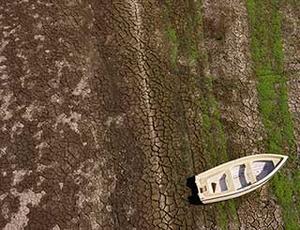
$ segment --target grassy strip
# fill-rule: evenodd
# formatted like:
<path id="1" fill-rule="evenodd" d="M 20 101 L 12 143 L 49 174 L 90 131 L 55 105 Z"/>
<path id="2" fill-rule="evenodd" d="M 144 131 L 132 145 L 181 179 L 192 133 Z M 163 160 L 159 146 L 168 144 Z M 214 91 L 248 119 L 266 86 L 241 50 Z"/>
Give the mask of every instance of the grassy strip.
<path id="1" fill-rule="evenodd" d="M 220 122 L 221 115 L 219 110 L 219 106 L 216 100 L 213 95 L 212 90 L 212 82 L 211 78 L 207 78 L 207 83 L 205 87 L 208 91 L 202 101 L 201 106 L 202 110 L 203 124 L 203 135 L 205 147 L 205 155 L 209 157 L 209 168 L 214 167 L 229 160 L 228 157 L 226 145 L 226 138 L 221 121 Z M 216 204 L 217 210 L 216 220 L 221 229 L 228 229 L 229 222 L 228 220 L 236 221 L 238 220 L 236 211 L 235 202 L 231 200 L 225 203 L 223 202 Z"/>
<path id="2" fill-rule="evenodd" d="M 185 11 L 183 12 L 184 24 L 182 18 L 178 18 L 178 13 L 174 14 L 177 10 L 182 9 L 171 1 L 166 1 L 165 8 L 165 13 L 164 17 L 168 24 L 166 31 L 167 37 L 171 44 L 170 55 L 171 60 L 171 64 L 175 67 L 177 63 L 178 53 L 189 58 L 189 64 L 193 65 L 198 61 L 199 55 L 197 44 L 194 42 L 201 37 L 201 31 L 198 26 L 202 24 L 202 19 L 200 11 L 201 1 L 188 1 L 181 4 L 184 4 Z M 174 25 L 178 25 L 179 22 L 180 26 L 176 29 Z"/>
<path id="3" fill-rule="evenodd" d="M 210 156 L 209 167 L 213 167 L 228 160 L 226 148 L 226 140 L 225 135 L 222 124 L 220 121 L 220 116 L 221 116 L 220 112 L 218 108 L 219 107 L 217 102 L 213 95 L 212 90 L 212 82 L 211 78 L 207 78 L 204 86 L 207 90 L 206 94 L 201 103 L 202 113 L 203 132 L 204 132 L 203 136 L 205 140 L 205 147 L 206 155 Z"/>
<path id="4" fill-rule="evenodd" d="M 202 110 L 202 122 L 203 126 L 202 129 L 203 135 L 202 133 L 204 148 L 204 155 L 208 157 L 209 160 L 208 163 L 209 168 L 215 167 L 217 165 L 227 160 L 226 143 L 224 130 L 219 118 L 220 118 L 220 113 L 218 109 L 218 105 L 212 93 L 212 83 L 211 78 L 207 78 L 204 86 L 207 90 L 205 97 L 202 100 L 200 106 Z M 226 207 L 223 202 L 215 204 L 217 214 L 216 215 L 216 220 L 219 227 L 224 230 L 228 228 L 228 217 Z"/>
<path id="5" fill-rule="evenodd" d="M 226 139 L 222 124 L 220 121 L 221 114 L 218 108 L 219 106 L 213 95 L 212 88 L 212 79 L 208 76 L 201 76 L 201 79 L 198 75 L 189 77 L 190 90 L 196 89 L 196 90 L 201 92 L 201 98 L 196 102 L 201 111 L 201 118 L 202 126 L 201 135 L 203 139 L 204 150 L 203 154 L 208 158 L 208 166 L 213 167 L 228 160 L 228 157 L 226 149 Z M 197 45 L 198 40 L 202 38 L 202 26 L 201 5 L 201 1 L 197 1 L 193 3 L 190 2 L 187 7 L 188 11 L 184 14 L 185 21 L 184 25 L 175 30 L 171 23 L 167 26 L 166 33 L 167 37 L 171 44 L 170 53 L 170 61 L 172 66 L 176 71 L 180 68 L 177 64 L 178 59 L 178 55 L 183 56 L 185 60 L 188 60 L 188 65 L 192 67 L 197 65 L 201 66 L 201 63 L 207 63 L 206 56 L 200 54 Z M 229 224 L 229 219 L 233 221 L 237 221 L 237 215 L 234 201 L 230 201 L 225 204 L 223 203 L 219 203 L 215 205 L 216 211 L 216 219 L 217 225 L 223 229 L 227 229 Z M 166 8 L 166 19 L 171 21 L 173 7 L 171 2 L 168 2 Z"/>
<path id="6" fill-rule="evenodd" d="M 201 110 L 202 126 L 202 133 L 204 149 L 203 153 L 209 160 L 209 167 L 213 167 L 228 160 L 226 148 L 226 139 L 222 124 L 220 121 L 220 113 L 218 104 L 212 92 L 212 81 L 211 77 L 207 77 L 201 76 L 201 80 L 198 76 L 190 76 L 191 91 L 194 88 L 201 92 L 202 96 L 198 102 L 197 100 L 198 106 Z M 204 55 L 200 55 L 197 46 L 197 42 L 199 38 L 203 38 L 202 31 L 199 27 L 202 27 L 202 19 L 200 11 L 201 2 L 197 1 L 194 6 L 189 4 L 188 14 L 185 17 L 185 27 L 181 30 L 175 30 L 169 26 L 166 32 L 168 38 L 172 45 L 170 52 L 171 64 L 175 69 L 179 68 L 176 65 L 178 54 L 185 57 L 188 62 L 189 66 L 201 65 L 201 62 L 208 63 Z M 224 203 L 219 203 L 215 205 L 216 209 L 216 219 L 217 225 L 223 229 L 228 229 L 229 219 L 233 221 L 237 221 L 237 215 L 234 201 L 229 201 L 226 206 Z M 172 6 L 169 4 L 167 9 L 172 9 Z"/>
<path id="7" fill-rule="evenodd" d="M 276 196 L 282 208 L 284 222 L 287 229 L 298 229 L 299 224 L 299 204 L 297 208 L 294 199 L 298 197 L 299 193 L 299 172 L 296 172 L 295 166 L 296 158 L 294 145 L 295 143 L 293 129 L 293 124 L 291 116 L 289 112 L 288 105 L 286 78 L 283 74 L 283 52 L 281 38 L 281 18 L 279 10 L 278 12 L 279 1 L 273 0 L 262 1 L 256 0 L 247 0 L 247 6 L 251 30 L 251 52 L 256 74 L 258 81 L 258 86 L 257 86 L 260 103 L 259 107 L 265 129 L 268 137 L 265 141 L 267 150 L 272 153 L 283 154 L 287 154 L 290 156 L 288 168 L 276 174 L 272 182 L 272 190 Z"/>

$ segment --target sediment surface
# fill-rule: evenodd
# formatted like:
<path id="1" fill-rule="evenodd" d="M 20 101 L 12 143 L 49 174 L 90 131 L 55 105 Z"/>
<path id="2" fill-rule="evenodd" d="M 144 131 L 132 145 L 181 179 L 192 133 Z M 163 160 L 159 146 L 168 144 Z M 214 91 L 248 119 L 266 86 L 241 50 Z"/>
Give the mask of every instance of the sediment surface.
<path id="1" fill-rule="evenodd" d="M 300 224 L 299 188 L 300 180 L 299 165 L 300 149 L 300 39 L 299 22 L 300 4 L 296 1 L 223 0 L 174 0 L 62 0 L 56 1 L 34 0 L 0 1 L 0 228 L 7 230 L 38 229 L 231 229 L 296 229 Z M 223 162 L 243 156 L 267 152 L 289 155 L 289 160 L 284 169 L 269 183 L 256 191 L 235 200 L 208 205 L 196 205 L 189 202 L 191 191 L 186 185 L 188 178 Z"/>

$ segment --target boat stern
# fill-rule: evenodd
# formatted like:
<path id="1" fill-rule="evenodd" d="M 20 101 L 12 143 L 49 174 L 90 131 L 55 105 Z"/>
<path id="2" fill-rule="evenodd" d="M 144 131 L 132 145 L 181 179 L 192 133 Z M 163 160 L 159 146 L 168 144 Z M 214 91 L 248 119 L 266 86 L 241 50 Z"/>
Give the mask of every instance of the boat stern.
<path id="1" fill-rule="evenodd" d="M 205 182 L 203 180 L 198 174 L 195 178 L 195 182 L 197 187 L 198 193 L 197 193 L 200 200 L 202 203 L 205 199 L 205 193 L 207 193 L 207 186 Z"/>

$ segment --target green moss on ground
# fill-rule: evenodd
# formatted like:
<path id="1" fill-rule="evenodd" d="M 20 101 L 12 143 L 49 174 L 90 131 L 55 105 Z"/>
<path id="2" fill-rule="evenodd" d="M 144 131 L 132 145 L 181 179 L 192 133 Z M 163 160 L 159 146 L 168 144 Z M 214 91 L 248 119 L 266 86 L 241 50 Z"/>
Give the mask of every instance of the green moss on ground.
<path id="1" fill-rule="evenodd" d="M 203 38 L 201 8 L 201 1 L 187 1 L 184 10 L 180 8 L 183 12 L 184 21 L 178 18 L 178 14 L 174 15 L 177 10 L 175 5 L 168 1 L 165 10 L 165 16 L 167 23 L 166 31 L 167 39 L 171 42 L 170 55 L 170 61 L 173 68 L 180 71 L 180 67 L 177 62 L 179 56 L 187 60 L 187 64 L 190 68 L 207 65 L 208 63 L 206 55 L 199 52 L 198 44 L 200 44 Z M 201 95 L 195 103 L 201 114 L 201 121 L 202 126 L 200 135 L 201 135 L 203 142 L 203 153 L 207 161 L 208 167 L 212 167 L 229 160 L 227 153 L 226 138 L 221 121 L 220 122 L 221 115 L 219 110 L 219 106 L 212 92 L 212 80 L 211 76 L 204 76 L 199 73 L 196 75 L 191 74 L 188 78 L 189 90 L 195 89 L 195 91 L 200 92 Z M 227 201 L 225 206 L 225 202 L 215 204 L 215 213 L 217 225 L 223 229 L 228 229 L 229 221 L 237 221 L 237 215 L 234 201 Z"/>
<path id="2" fill-rule="evenodd" d="M 212 85 L 211 78 L 207 78 L 207 83 L 205 87 L 208 90 L 206 94 L 201 103 L 202 112 L 203 134 L 204 152 L 208 159 L 208 165 L 210 168 L 225 162 L 229 160 L 228 158 L 225 133 L 222 124 L 220 120 L 221 116 L 219 109 L 219 105 L 213 95 L 212 90 Z M 218 226 L 222 229 L 228 229 L 229 219 L 232 221 L 237 221 L 237 214 L 234 200 L 229 201 L 223 202 L 216 204 L 217 210 L 216 219 Z"/>
<path id="3" fill-rule="evenodd" d="M 189 61 L 191 65 L 195 64 L 199 58 L 199 54 L 198 50 L 197 43 L 201 37 L 202 27 L 201 29 L 202 19 L 200 9 L 201 5 L 201 1 L 188 1 L 181 4 L 183 5 L 175 4 L 171 1 L 166 1 L 164 9 L 164 17 L 167 24 L 166 31 L 167 37 L 171 44 L 170 55 L 172 65 L 175 66 L 177 61 L 178 53 L 183 56 L 188 57 Z M 181 14 L 177 14 L 180 9 Z"/>
<path id="4" fill-rule="evenodd" d="M 170 27 L 168 27 L 166 31 L 167 38 L 168 38 L 171 43 L 170 55 L 171 63 L 173 67 L 176 65 L 178 53 L 178 47 L 179 45 L 177 37 L 176 30 L 174 28 Z"/>
<path id="5" fill-rule="evenodd" d="M 194 88 L 201 92 L 202 97 L 197 101 L 198 107 L 201 112 L 201 118 L 202 127 L 201 134 L 203 141 L 203 151 L 208 163 L 208 167 L 213 167 L 228 160 L 226 142 L 226 138 L 220 118 L 221 116 L 218 103 L 214 97 L 212 90 L 212 78 L 209 76 L 190 76 L 191 91 Z M 184 15 L 186 19 L 185 24 L 181 30 L 174 30 L 169 27 L 167 29 L 168 38 L 173 45 L 170 53 L 171 63 L 176 66 L 176 63 L 178 54 L 185 57 L 191 67 L 196 65 L 201 66 L 207 64 L 206 55 L 201 55 L 198 48 L 199 40 L 203 39 L 202 32 L 202 19 L 200 10 L 201 2 L 197 1 L 194 6 L 189 5 L 188 15 Z M 237 221 L 237 215 L 234 201 L 230 201 L 225 204 L 223 203 L 219 203 L 215 205 L 216 219 L 217 225 L 223 229 L 228 229 L 229 219 L 232 221 Z M 169 10 L 172 8 L 169 4 Z M 176 53 L 174 50 L 176 46 Z"/>
<path id="6" fill-rule="evenodd" d="M 281 16 L 278 8 L 281 1 L 271 0 L 264 1 L 254 0 L 247 0 L 247 4 L 251 33 L 251 51 L 254 68 L 258 82 L 257 86 L 260 104 L 259 105 L 260 112 L 267 135 L 265 142 L 266 150 L 271 153 L 289 155 L 288 165 L 276 175 L 272 181 L 272 191 L 276 196 L 282 208 L 284 222 L 287 229 L 298 229 L 300 212 L 299 205 L 296 207 L 295 199 L 299 200 L 299 186 L 300 182 L 298 173 L 296 167 L 295 141 L 294 136 L 293 122 L 288 107 L 287 80 L 283 73 L 283 51 L 281 37 Z"/>
<path id="7" fill-rule="evenodd" d="M 203 136 L 205 147 L 205 155 L 209 156 L 208 167 L 214 167 L 219 164 L 223 163 L 228 160 L 226 141 L 225 133 L 223 129 L 223 126 L 220 120 L 221 116 L 219 109 L 219 106 L 212 92 L 212 85 L 211 78 L 207 78 L 207 84 L 204 85 L 204 88 L 207 88 L 205 94 L 200 104 L 202 112 Z"/>

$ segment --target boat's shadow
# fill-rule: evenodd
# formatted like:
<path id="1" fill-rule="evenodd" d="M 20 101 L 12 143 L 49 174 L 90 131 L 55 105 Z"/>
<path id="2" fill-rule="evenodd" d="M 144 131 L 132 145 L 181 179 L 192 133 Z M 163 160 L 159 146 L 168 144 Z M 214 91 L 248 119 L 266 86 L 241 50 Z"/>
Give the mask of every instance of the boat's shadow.
<path id="1" fill-rule="evenodd" d="M 194 176 L 187 178 L 186 185 L 188 187 L 191 189 L 192 195 L 188 197 L 189 203 L 195 205 L 201 205 L 203 204 L 200 199 L 198 195 L 198 191 L 195 181 L 195 176 Z"/>

